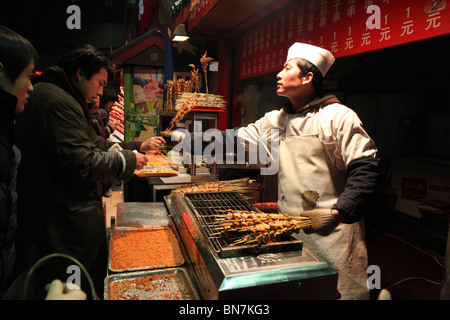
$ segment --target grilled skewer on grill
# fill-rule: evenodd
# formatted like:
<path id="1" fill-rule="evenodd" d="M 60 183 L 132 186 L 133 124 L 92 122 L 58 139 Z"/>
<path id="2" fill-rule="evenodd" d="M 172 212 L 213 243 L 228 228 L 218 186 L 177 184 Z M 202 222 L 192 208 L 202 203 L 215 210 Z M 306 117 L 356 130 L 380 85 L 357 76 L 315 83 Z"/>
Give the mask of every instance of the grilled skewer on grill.
<path id="1" fill-rule="evenodd" d="M 246 244 L 254 242 L 265 243 L 281 235 L 285 235 L 293 232 L 297 232 L 302 229 L 311 227 L 311 219 L 304 217 L 293 217 L 286 214 L 276 214 L 262 213 L 251 211 L 229 210 L 216 210 L 224 214 L 214 215 L 215 221 L 212 229 L 218 234 L 231 237 L 237 233 L 240 234 L 245 233 L 245 236 L 240 235 L 238 240 L 234 242 L 234 245 L 241 244 Z"/>

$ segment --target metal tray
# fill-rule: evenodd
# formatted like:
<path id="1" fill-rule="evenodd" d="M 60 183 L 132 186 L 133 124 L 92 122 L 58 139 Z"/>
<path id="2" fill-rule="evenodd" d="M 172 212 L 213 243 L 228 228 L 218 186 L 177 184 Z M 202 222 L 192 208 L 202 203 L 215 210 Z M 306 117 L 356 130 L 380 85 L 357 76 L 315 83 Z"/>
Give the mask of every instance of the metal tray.
<path id="1" fill-rule="evenodd" d="M 165 229 L 168 227 L 157 226 L 157 225 L 150 228 L 134 228 L 128 227 L 111 229 L 110 233 L 109 242 L 108 268 L 112 272 L 127 272 L 136 271 L 157 269 L 168 268 L 179 267 L 183 265 L 185 261 L 184 254 L 180 240 L 177 231 L 173 227 L 169 227 L 172 231 L 176 237 L 181 254 L 181 259 L 180 263 L 172 265 L 162 265 L 164 264 L 141 266 L 143 267 L 129 268 L 114 268 L 112 259 L 113 257 L 113 249 L 114 243 L 113 236 L 114 232 L 145 232 L 157 229 Z M 130 248 L 131 251 L 135 248 Z"/>
<path id="2" fill-rule="evenodd" d="M 114 294 L 112 286 L 116 285 L 122 287 L 120 293 L 121 297 L 117 300 L 199 300 L 199 296 L 186 272 L 184 268 L 173 268 L 169 269 L 137 272 L 122 273 L 111 275 L 105 278 L 104 289 L 104 300 L 110 300 L 114 298 Z M 145 280 L 145 278 L 152 278 L 146 287 L 142 286 L 138 288 L 135 287 L 136 280 Z M 171 277 L 168 279 L 160 278 L 166 276 Z"/>
<path id="3" fill-rule="evenodd" d="M 115 228 L 124 227 L 137 227 L 150 228 L 156 226 L 170 226 L 170 221 L 166 207 L 163 202 L 126 202 L 117 204 L 117 212 L 115 220 Z"/>

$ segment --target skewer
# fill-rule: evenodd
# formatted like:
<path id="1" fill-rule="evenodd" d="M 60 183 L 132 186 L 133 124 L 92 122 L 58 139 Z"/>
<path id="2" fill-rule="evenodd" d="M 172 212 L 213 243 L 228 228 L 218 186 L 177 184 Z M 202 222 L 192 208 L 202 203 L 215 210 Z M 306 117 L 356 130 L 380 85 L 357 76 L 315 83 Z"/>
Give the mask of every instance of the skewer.
<path id="1" fill-rule="evenodd" d="M 233 246 L 241 244 L 249 244 L 255 242 L 264 243 L 280 235 L 292 233 L 311 226 L 311 220 L 306 217 L 294 217 L 284 214 L 274 214 L 262 213 L 251 211 L 244 211 L 227 209 L 225 210 L 216 210 L 216 212 L 225 213 L 215 215 L 215 221 L 212 230 L 216 231 L 213 235 L 231 235 L 234 233 L 248 233 L 245 235 L 237 238 L 232 244 Z"/>

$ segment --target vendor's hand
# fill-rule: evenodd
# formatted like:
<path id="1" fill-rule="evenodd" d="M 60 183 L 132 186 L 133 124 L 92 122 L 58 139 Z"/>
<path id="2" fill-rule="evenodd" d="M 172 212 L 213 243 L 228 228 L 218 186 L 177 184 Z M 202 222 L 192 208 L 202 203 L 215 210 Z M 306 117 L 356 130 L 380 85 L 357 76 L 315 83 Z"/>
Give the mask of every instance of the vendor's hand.
<path id="1" fill-rule="evenodd" d="M 328 209 L 316 209 L 312 210 L 303 211 L 299 216 L 310 218 L 312 222 L 312 226 L 307 229 L 303 229 L 306 234 L 314 233 L 325 236 L 329 235 L 336 228 L 338 224 L 334 219 L 332 211 L 335 211 L 335 214 L 338 213 L 336 210 Z"/>
<path id="2" fill-rule="evenodd" d="M 77 288 L 69 288 L 67 284 L 63 284 L 61 281 L 56 279 L 52 281 L 45 300 L 86 300 L 87 296 L 81 289 Z"/>
<path id="3" fill-rule="evenodd" d="M 137 152 L 135 152 L 136 158 L 136 170 L 140 170 L 147 164 L 148 160 L 148 159 L 144 154 Z"/>
<path id="4" fill-rule="evenodd" d="M 163 137 L 167 140 L 176 142 L 180 142 L 184 140 L 185 134 L 184 132 L 177 130 L 173 131 L 166 132 L 165 130 L 162 134 Z"/>
<path id="5" fill-rule="evenodd" d="M 140 149 L 141 152 L 146 152 L 151 150 L 156 149 L 163 143 L 167 143 L 166 142 L 162 137 L 158 136 L 156 137 L 152 137 L 143 142 Z"/>

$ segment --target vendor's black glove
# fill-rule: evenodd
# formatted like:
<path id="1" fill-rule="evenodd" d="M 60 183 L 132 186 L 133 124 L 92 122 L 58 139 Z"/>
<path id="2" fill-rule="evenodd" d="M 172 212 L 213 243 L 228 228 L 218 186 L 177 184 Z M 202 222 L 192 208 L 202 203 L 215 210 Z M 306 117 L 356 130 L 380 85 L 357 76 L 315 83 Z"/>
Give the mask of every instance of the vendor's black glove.
<path id="1" fill-rule="evenodd" d="M 301 216 L 310 218 L 312 223 L 311 228 L 303 229 L 306 234 L 315 233 L 324 236 L 331 234 L 333 230 L 337 227 L 337 225 L 333 218 L 332 213 L 332 209 L 316 209 L 312 210 L 303 211 L 300 215 Z"/>

